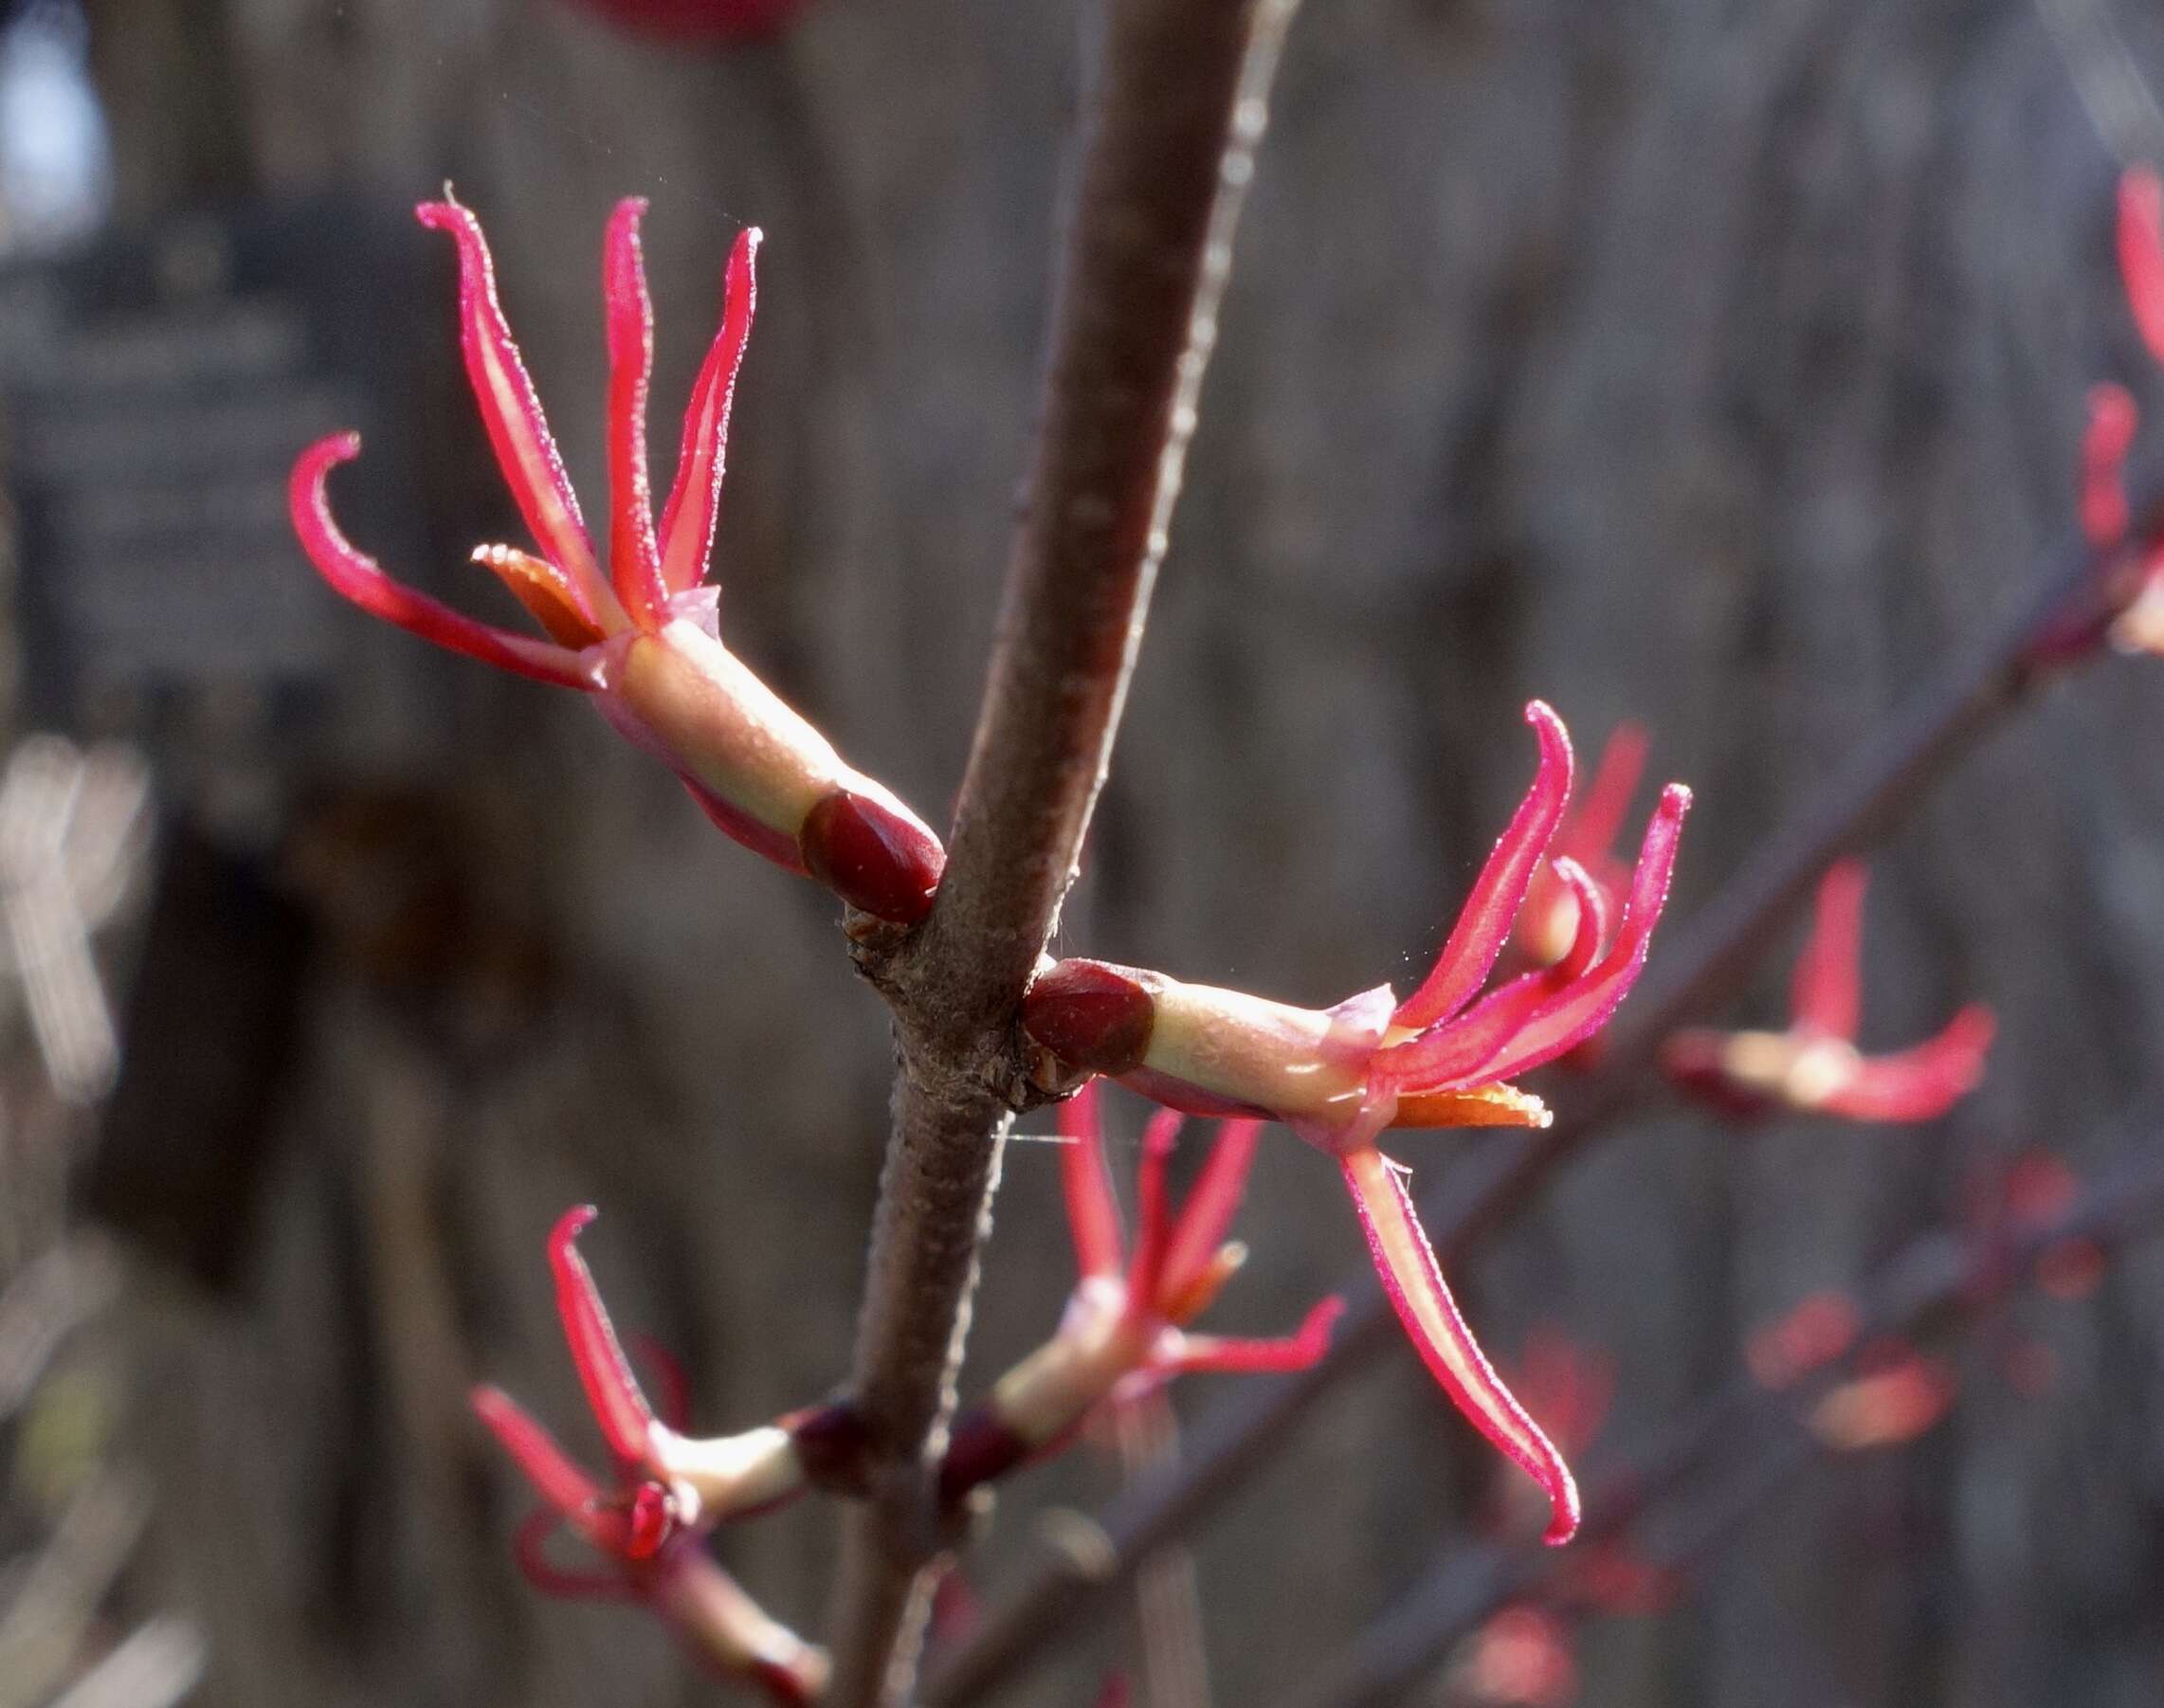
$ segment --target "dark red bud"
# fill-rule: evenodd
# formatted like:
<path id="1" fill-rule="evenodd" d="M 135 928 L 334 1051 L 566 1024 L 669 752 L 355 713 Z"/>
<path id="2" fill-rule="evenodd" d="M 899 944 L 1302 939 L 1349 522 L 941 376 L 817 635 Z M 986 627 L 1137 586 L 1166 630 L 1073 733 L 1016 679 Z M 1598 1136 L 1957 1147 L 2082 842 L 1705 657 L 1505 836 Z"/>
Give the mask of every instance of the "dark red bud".
<path id="1" fill-rule="evenodd" d="M 861 1496 L 868 1489 L 869 1432 L 861 1413 L 846 1401 L 837 1401 L 806 1408 L 781 1419 L 782 1426 L 790 1432 L 808 1479 L 817 1486 L 837 1493 Z"/>
<path id="2" fill-rule="evenodd" d="M 798 839 L 808 871 L 853 907 L 897 924 L 915 925 L 929 913 L 944 864 L 944 852 L 937 839 L 918 823 L 873 799 L 844 787 L 823 797 L 807 816 Z"/>
<path id="3" fill-rule="evenodd" d="M 941 1502 L 949 1507 L 958 1502 L 973 1490 L 1008 1473 L 1030 1455 L 1030 1447 L 1011 1426 L 987 1407 L 977 1406 L 962 1413 L 955 1420 L 940 1467 L 938 1486 Z"/>
<path id="4" fill-rule="evenodd" d="M 1039 976 L 1023 1000 L 1023 1025 L 1029 1037 L 1070 1067 L 1111 1076 L 1132 1071 L 1142 1063 L 1155 1024 L 1155 1001 L 1147 987 L 1126 970 L 1084 958 L 1062 961 Z"/>

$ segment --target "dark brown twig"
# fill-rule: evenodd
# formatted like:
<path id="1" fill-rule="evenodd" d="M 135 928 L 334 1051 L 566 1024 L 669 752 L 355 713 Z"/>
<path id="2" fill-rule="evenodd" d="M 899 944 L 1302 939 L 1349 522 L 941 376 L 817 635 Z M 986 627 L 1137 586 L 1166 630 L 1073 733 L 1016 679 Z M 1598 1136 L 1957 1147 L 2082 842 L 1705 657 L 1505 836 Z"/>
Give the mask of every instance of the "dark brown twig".
<path id="1" fill-rule="evenodd" d="M 1828 1446 L 1807 1424 L 1816 1403 L 1853 1365 L 1851 1355 L 1791 1389 L 1770 1393 L 1747 1379 L 1723 1391 L 1605 1479 L 1587 1509 L 1586 1538 L 1613 1537 L 1661 1509 L 1675 1519 L 1668 1543 L 1643 1555 L 1647 1564 L 1674 1572 L 1699 1562 Z M 2064 1217 L 2001 1244 L 1936 1230 L 1916 1240 L 1862 1297 L 1859 1349 L 1886 1336 L 1914 1337 L 1973 1321 L 2029 1277 L 2040 1255 L 2070 1238 L 2110 1246 L 2153 1231 L 2164 1209 L 2164 1162 L 2155 1137 L 2133 1148 L 2139 1159 L 2087 1191 Z M 1287 1700 L 1286 1708 L 1383 1708 L 1416 1690 L 1458 1644 L 1510 1602 L 1538 1590 L 1570 1566 L 1572 1556 L 1528 1545 L 1478 1544 L 1451 1549 L 1395 1604 Z M 1731 1446 L 1745 1448 L 1709 1488 L 1706 1479 Z M 1682 1506 L 1673 1499 L 1687 1488 L 1695 1497 Z"/>
<path id="2" fill-rule="evenodd" d="M 1970 746 L 2058 668 L 2098 655 L 2112 609 L 2134 591 L 2124 552 L 2101 561 L 2085 543 L 2073 539 L 2053 550 L 2015 610 L 1945 667 L 1761 846 L 1674 942 L 1659 949 L 1644 981 L 1609 1033 L 1597 1070 L 1573 1088 L 1568 1109 L 1549 1131 L 1495 1145 L 1486 1167 L 1446 1204 L 1422 1206 L 1445 1264 L 1462 1263 L 1475 1245 L 1532 1201 L 1556 1170 L 1652 1089 L 1656 1052 L 1666 1036 L 1730 992 L 1833 860 L 1879 836 Z M 1084 1559 L 1049 1555 L 1022 1576 L 975 1635 L 926 1685 L 928 1708 L 962 1708 L 979 1701 L 1061 1637 L 1085 1627 L 1153 1554 L 1200 1522 L 1287 1442 L 1313 1406 L 1392 1342 L 1393 1317 L 1378 1290 L 1365 1275 L 1341 1289 L 1351 1305 L 1328 1357 L 1308 1372 L 1271 1383 L 1251 1383 L 1202 1421 L 1182 1467 L 1139 1481 L 1108 1508 L 1100 1523 L 1108 1546 Z M 2150 502 L 2134 538 L 2149 538 L 2164 524 L 2164 503 Z"/>
<path id="3" fill-rule="evenodd" d="M 864 1433 L 867 1504 L 851 1517 L 833 1618 L 837 1703 L 852 1708 L 892 1696 L 907 1674 L 913 1585 L 940 1545 L 931 1471 L 949 1412 L 976 1263 L 1009 1113 L 1026 1097 L 1013 1021 L 1056 919 L 1104 772 L 1172 511 L 1229 261 L 1230 237 L 1263 125 L 1263 99 L 1294 0 L 1109 0 L 1097 77 L 1086 104 L 1040 429 L 981 713 L 937 902 L 921 931 L 896 943 L 866 938 L 863 964 L 894 1006 L 898 1056 L 893 1129 L 881 1184 L 850 1390 Z"/>

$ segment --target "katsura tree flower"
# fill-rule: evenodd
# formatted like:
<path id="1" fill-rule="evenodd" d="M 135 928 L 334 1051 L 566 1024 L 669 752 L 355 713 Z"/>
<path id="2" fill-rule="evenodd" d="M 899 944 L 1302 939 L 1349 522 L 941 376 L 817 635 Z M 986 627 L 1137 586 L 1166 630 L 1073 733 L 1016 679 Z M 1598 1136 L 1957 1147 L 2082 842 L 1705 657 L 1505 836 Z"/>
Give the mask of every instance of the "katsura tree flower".
<path id="1" fill-rule="evenodd" d="M 1631 869 L 1613 850 L 1644 770 L 1649 745 L 1644 725 L 1628 720 L 1611 730 L 1583 797 L 1571 805 L 1555 833 L 1548 859 L 1538 864 L 1512 931 L 1511 943 L 1528 965 L 1547 967 L 1564 958 L 1576 939 L 1579 910 L 1575 892 L 1557 868 L 1557 861 L 1568 857 L 1587 876 L 1611 914 L 1622 905 Z"/>
<path id="2" fill-rule="evenodd" d="M 1954 1374 L 1942 1361 L 1926 1356 L 1903 1341 L 1889 1339 L 1860 1354 L 1861 1372 L 1830 1389 L 1811 1408 L 1809 1426 L 1827 1445 L 1838 1451 L 1855 1451 L 1908 1444 L 1937 1424 L 1950 1409 L 1957 1389 Z"/>
<path id="3" fill-rule="evenodd" d="M 1082 1073 L 1109 1074 L 1169 1107 L 1200 1114 L 1280 1119 L 1339 1161 L 1386 1292 L 1433 1374 L 1489 1440 L 1537 1480 L 1551 1498 L 1550 1541 L 1565 1541 L 1576 1526 L 1576 1491 L 1562 1458 L 1497 1378 L 1452 1301 L 1398 1169 L 1375 1146 L 1389 1127 L 1544 1126 L 1551 1117 L 1541 1101 L 1507 1081 L 1572 1050 L 1605 1025 L 1638 976 L 1666 895 L 1689 790 L 1670 784 L 1649 822 L 1612 936 L 1606 898 L 1574 860 L 1554 863 L 1580 908 L 1573 943 L 1555 965 L 1510 980 L 1481 996 L 1569 804 L 1573 765 L 1567 732 L 1553 711 L 1537 700 L 1526 709 L 1541 751 L 1534 784 L 1491 854 L 1428 978 L 1401 1004 L 1387 985 L 1315 1011 L 1094 960 L 1064 960 L 1041 972 L 1025 1000 L 1024 1029 L 1048 1058 L 1042 1071 L 1054 1084 Z"/>
<path id="4" fill-rule="evenodd" d="M 606 230 L 604 282 L 609 369 L 606 430 L 611 507 L 607 572 L 591 540 L 535 391 L 498 300 L 491 257 L 474 214 L 450 199 L 418 208 L 421 223 L 452 236 L 461 264 L 460 316 L 464 361 L 496 456 L 540 554 L 500 544 L 477 548 L 474 559 L 494 572 L 547 632 L 544 640 L 484 625 L 394 581 L 341 534 L 328 508 L 328 474 L 359 453 L 357 434 L 334 434 L 304 450 L 290 478 L 290 510 L 302 544 L 328 583 L 364 609 L 447 648 L 527 677 L 585 691 L 621 733 L 667 762 L 718 827 L 757 853 L 827 884 L 851 905 L 883 919 L 912 925 L 927 913 L 945 858 L 936 835 L 882 785 L 844 764 L 825 736 L 775 695 L 718 640 L 718 589 L 702 584 L 718 520 L 730 406 L 754 312 L 756 229 L 740 232 L 728 263 L 723 323 L 694 386 L 674 481 L 656 528 L 647 470 L 646 414 L 653 327 L 638 232 L 644 201 L 620 202 Z"/>
<path id="5" fill-rule="evenodd" d="M 579 1206 L 560 1218 L 548 1242 L 558 1309 L 578 1374 L 615 1464 L 614 1483 L 606 1490 L 568 1457 L 546 1430 L 508 1395 L 491 1385 L 474 1389 L 472 1406 L 546 1502 L 518 1532 L 517 1559 L 530 1580 L 549 1594 L 643 1601 L 669 1621 L 701 1658 L 723 1675 L 757 1681 L 775 1699 L 790 1704 L 814 1701 L 826 1685 L 826 1656 L 766 1615 L 709 1556 L 701 1538 L 720 1519 L 785 1501 L 804 1485 L 804 1468 L 791 1431 L 776 1425 L 713 1441 L 691 1438 L 656 1417 L 634 1378 L 575 1241 L 595 1211 Z M 569 1572 L 548 1559 L 544 1544 L 560 1523 L 607 1561 L 605 1572 Z"/>
<path id="6" fill-rule="evenodd" d="M 2114 554 L 2127 545 L 2131 518 L 2124 487 L 2124 464 L 2139 424 L 2138 410 L 2130 391 L 2114 382 L 2092 387 L 2087 398 L 2088 419 L 2082 447 L 2077 510 L 2084 536 L 2099 553 Z M 2117 243 L 2121 280 L 2134 322 L 2146 349 L 2164 364 L 2164 182 L 2148 167 L 2135 167 L 2122 173 L 2119 188 Z M 2123 650 L 2164 653 L 2164 540 L 2140 541 L 2132 557 L 2133 590 L 2121 592 L 2112 601 L 2120 608 L 2109 629 L 2112 641 Z"/>
<path id="7" fill-rule="evenodd" d="M 1663 1066 L 1673 1082 L 1735 1117 L 1750 1117 L 1783 1108 L 1824 1113 L 1860 1121 L 1914 1122 L 1937 1118 L 1979 1082 L 1995 1027 L 1991 1009 L 1980 1003 L 1962 1008 L 1937 1036 L 1908 1049 L 1885 1055 L 1864 1056 L 1854 1044 L 1860 1018 L 1862 918 L 1867 874 L 1861 861 L 1837 862 L 1821 881 L 1812 933 L 1793 973 L 1791 1025 L 1783 1032 L 1685 1029 L 1664 1044 Z"/>
<path id="8" fill-rule="evenodd" d="M 1333 1296 L 1315 1305 L 1293 1335 L 1279 1338 L 1232 1338 L 1191 1332 L 1189 1326 L 1211 1302 L 1246 1258 L 1246 1246 L 1226 1237 L 1243 1194 L 1262 1123 L 1251 1119 L 1227 1121 L 1185 1204 L 1175 1214 L 1168 1200 L 1166 1172 L 1182 1122 L 1176 1112 L 1159 1110 L 1147 1127 L 1138 1169 L 1135 1239 L 1128 1249 L 1105 1162 L 1095 1081 L 1060 1106 L 1063 1192 L 1081 1275 L 1056 1335 L 1000 1379 L 985 1401 L 957 1419 L 941 1470 L 942 1494 L 951 1500 L 1066 1438 L 1102 1403 L 1132 1397 L 1180 1373 L 1283 1372 L 1307 1368 L 1322 1355 L 1343 1302 Z"/>

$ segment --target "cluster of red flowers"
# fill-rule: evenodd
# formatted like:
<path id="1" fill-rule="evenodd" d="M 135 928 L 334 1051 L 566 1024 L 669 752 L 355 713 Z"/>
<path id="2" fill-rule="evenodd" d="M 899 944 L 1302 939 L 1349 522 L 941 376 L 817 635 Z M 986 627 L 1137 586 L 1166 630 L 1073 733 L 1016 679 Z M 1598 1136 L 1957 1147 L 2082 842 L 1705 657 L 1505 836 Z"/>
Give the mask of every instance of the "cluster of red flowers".
<path id="1" fill-rule="evenodd" d="M 1291 1370 L 1321 1356 L 1338 1302 L 1327 1299 L 1283 1340 L 1227 1339 L 1191 1330 L 1246 1255 L 1226 1237 L 1264 1122 L 1279 1121 L 1337 1162 L 1384 1289 L 1428 1368 L 1470 1421 L 1543 1492 L 1549 1541 L 1569 1539 L 1579 1509 L 1566 1457 L 1497 1373 L 1452 1299 L 1398 1165 L 1378 1148 L 1391 1129 L 1547 1125 L 1547 1106 L 1516 1080 L 1577 1049 L 1604 1027 L 1642 972 L 1668 891 L 1690 792 L 1666 786 L 1628 863 L 1610 852 L 1644 765 L 1644 735 L 1618 731 L 1585 803 L 1573 811 L 1573 750 L 1560 718 L 1538 700 L 1525 710 L 1538 745 L 1535 774 L 1427 976 L 1403 1001 L 1382 985 L 1320 1010 L 1084 958 L 1047 964 L 1026 994 L 1020 1018 L 1038 1088 L 1061 1103 L 1067 1205 L 1082 1276 L 1055 1333 L 956 1420 L 940 1481 L 949 1500 L 1067 1440 L 1097 1407 L 1182 1372 Z M 484 625 L 391 579 L 331 519 L 327 477 L 359 451 L 355 435 L 328 437 L 300 456 L 290 493 L 299 536 L 326 581 L 366 610 L 458 652 L 591 697 L 611 725 L 669 766 L 718 827 L 756 853 L 828 886 L 849 908 L 905 931 L 934 908 L 945 857 L 937 834 L 882 784 L 852 768 L 722 642 L 706 569 L 716 533 L 731 404 L 753 318 L 757 231 L 743 232 L 728 261 L 722 325 L 694 386 L 673 483 L 656 518 L 647 467 L 645 404 L 654 343 L 634 200 L 609 221 L 603 269 L 608 351 L 609 554 L 597 554 L 498 300 L 490 255 L 472 213 L 448 198 L 418 212 L 457 245 L 463 356 L 495 451 L 538 551 L 489 544 L 474 554 L 531 612 L 546 639 Z M 535 1581 L 554 1592 L 627 1594 L 662 1610 L 712 1660 L 790 1702 L 816 1698 L 825 1661 L 761 1613 L 712 1561 L 700 1539 L 716 1524 L 788 1499 L 810 1482 L 846 1407 L 822 1408 L 733 1436 L 700 1441 L 653 1414 L 633 1379 L 573 1243 L 591 1210 L 562 1221 L 550 1244 L 565 1333 L 618 1471 L 609 1489 L 592 1482 L 508 1396 L 482 1389 L 474 1405 L 562 1521 L 610 1565 L 606 1575 L 571 1574 L 543 1555 L 541 1530 L 523 1532 L 518 1557 Z M 1927 1119 L 1976 1082 L 1991 1029 L 1987 1011 L 1968 1008 L 1935 1041 L 1889 1057 L 1858 1054 L 1862 869 L 1845 863 L 1828 875 L 1786 1032 L 1681 1033 L 1665 1054 L 1677 1082 L 1736 1110 L 1784 1107 L 1866 1120 Z M 1116 1078 L 1162 1107 L 1143 1143 L 1134 1240 L 1122 1238 L 1096 1118 L 1097 1078 Z M 1186 1206 L 1171 1211 L 1164 1178 L 1183 1112 L 1226 1122 Z M 2151 313 L 2164 337 L 2164 282 Z M 1489 986 L 1512 947 L 1517 971 Z"/>

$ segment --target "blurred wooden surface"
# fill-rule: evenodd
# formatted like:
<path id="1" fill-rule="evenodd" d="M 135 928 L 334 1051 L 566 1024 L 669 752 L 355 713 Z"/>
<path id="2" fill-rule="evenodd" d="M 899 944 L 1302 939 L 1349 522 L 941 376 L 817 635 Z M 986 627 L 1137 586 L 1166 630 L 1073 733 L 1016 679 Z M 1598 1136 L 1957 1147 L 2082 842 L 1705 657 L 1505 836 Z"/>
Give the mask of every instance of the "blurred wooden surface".
<path id="1" fill-rule="evenodd" d="M 1518 706 L 1552 699 L 1589 754 L 1622 716 L 1652 726 L 1657 768 L 1699 789 L 1676 904 L 1687 910 L 1804 787 L 2003 598 L 2064 525 L 2084 386 L 2110 375 L 2164 398 L 2134 343 L 2108 260 L 2112 160 L 2062 57 L 2164 82 L 2164 27 L 2150 10 L 2053 0 L 2056 17 L 2116 16 L 2133 59 L 2051 34 L 2028 0 L 1619 7 L 1570 0 L 1311 0 L 1290 45 L 1164 584 L 1065 946 L 1315 1003 L 1412 970 L 1430 950 L 1531 763 Z M 442 715 L 327 788 L 373 789 L 400 768 L 438 788 L 473 906 L 418 990 L 350 933 L 310 990 L 287 1144 L 238 1300 L 209 1305 L 145 1274 L 133 1304 L 161 1582 L 211 1630 L 211 1702 L 590 1704 L 705 1699 L 644 1620 L 541 1603 L 514 1577 L 504 1543 L 524 1498 L 463 1417 L 459 1390 L 485 1373 L 595 1451 L 551 1316 L 540 1235 L 568 1202 L 600 1203 L 593 1259 L 619 1317 L 676 1346 L 716 1428 L 811 1400 L 843 1372 L 883 1117 L 886 1049 L 817 895 L 721 845 L 666 777 L 565 697 L 446 663 L 429 679 Z M 721 259 L 738 222 L 766 227 L 760 317 L 737 412 L 718 564 L 730 639 L 863 764 L 938 821 L 960 773 L 1032 409 L 1062 140 L 1085 31 L 1075 6 L 823 0 L 782 43 L 706 55 L 629 41 L 556 0 L 92 0 L 131 214 L 202 196 L 355 187 L 399 205 L 452 180 L 489 225 L 506 303 L 592 515 L 600 510 L 598 233 L 616 195 L 645 193 L 659 321 L 658 443 L 714 325 Z M 2100 668 L 1971 759 L 1876 863 L 1865 1043 L 1902 1043 L 1974 994 L 1999 1006 L 2003 1034 L 1985 1090 L 1938 1128 L 1872 1133 L 1796 1121 L 1738 1137 L 1682 1115 L 1649 1119 L 1574 1172 L 1467 1286 L 1477 1324 L 1504 1352 L 1544 1319 L 1619 1357 L 1615 1441 L 1654 1425 L 1733 1370 L 1744 1333 L 1813 1289 L 1843 1284 L 1924 1221 L 1960 1214 L 1973 1171 L 2036 1142 L 2099 1162 L 2118 1115 L 2152 1090 L 2164 999 L 2164 780 L 2150 757 L 2160 665 Z M 1840 1466 L 1773 1513 L 1669 1620 L 1603 1627 L 1587 1642 L 1584 1701 L 1761 1706 L 2154 1702 L 2164 1681 L 2161 1254 L 2135 1254 L 2087 1308 L 2027 1307 L 2060 1372 L 2043 1399 L 2018 1400 L 1977 1356 L 1956 1419 L 1911 1454 Z M 1198 1550 L 1218 1700 L 1246 1708 L 1307 1670 L 1475 1511 L 1491 1467 L 1412 1364 L 1345 1400 Z M 1228 1326 L 1276 1329 L 1361 1257 L 1326 1164 L 1288 1141 L 1266 1147 L 1241 1227 L 1257 1257 L 1220 1308 Z M 1069 1274 L 1047 1153 L 1012 1151 L 971 1371 L 980 1380 L 1048 1326 Z M 435 554 L 447 566 L 507 516 L 451 369 L 427 397 Z M 820 1606 L 831 1519 L 812 1507 L 728 1534 L 723 1554 L 784 1617 Z M 328 914 L 442 872 L 434 843 L 369 838 L 298 881 Z M 1102 1474 L 1077 1463 L 1016 1481 L 985 1575 L 1041 1500 L 1087 1499 Z M 446 348 L 450 271 L 442 258 L 413 335 Z M 1480 1139 L 1442 1135 L 1396 1147 L 1425 1172 Z M 1086 1700 L 1079 1670 L 1029 1699 Z"/>

